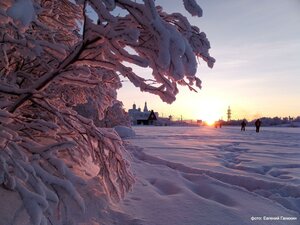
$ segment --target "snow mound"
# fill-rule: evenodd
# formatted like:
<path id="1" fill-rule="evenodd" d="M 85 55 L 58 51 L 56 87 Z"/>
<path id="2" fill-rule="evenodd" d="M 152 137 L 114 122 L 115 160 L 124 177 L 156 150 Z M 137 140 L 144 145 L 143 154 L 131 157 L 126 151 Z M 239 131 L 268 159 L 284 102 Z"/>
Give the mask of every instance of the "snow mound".
<path id="1" fill-rule="evenodd" d="M 135 131 L 131 128 L 124 126 L 115 126 L 114 129 L 118 134 L 121 138 L 127 138 L 134 137 L 135 135 Z"/>

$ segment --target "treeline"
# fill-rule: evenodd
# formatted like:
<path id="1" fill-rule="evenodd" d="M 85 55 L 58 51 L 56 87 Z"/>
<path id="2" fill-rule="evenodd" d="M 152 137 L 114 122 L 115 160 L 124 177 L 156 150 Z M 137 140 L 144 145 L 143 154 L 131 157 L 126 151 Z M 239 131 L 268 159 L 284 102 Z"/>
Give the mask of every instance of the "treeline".
<path id="1" fill-rule="evenodd" d="M 300 127 L 300 116 L 294 118 L 292 117 L 272 117 L 274 118 L 269 117 L 265 117 L 257 118 L 253 120 L 249 121 L 245 119 L 234 120 L 228 121 L 223 121 L 223 125 L 236 126 L 240 126 L 243 120 L 245 120 L 248 126 L 254 126 L 256 119 L 260 119 L 262 121 L 262 125 L 265 126 L 283 126 Z"/>

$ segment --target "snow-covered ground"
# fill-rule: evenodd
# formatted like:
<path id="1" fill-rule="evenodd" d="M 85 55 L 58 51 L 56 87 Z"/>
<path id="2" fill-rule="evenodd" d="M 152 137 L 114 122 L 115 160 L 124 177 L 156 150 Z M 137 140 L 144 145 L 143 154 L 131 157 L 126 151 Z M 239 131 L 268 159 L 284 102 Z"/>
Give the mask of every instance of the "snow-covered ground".
<path id="1" fill-rule="evenodd" d="M 255 133 L 253 126 L 246 128 L 246 132 L 241 132 L 238 127 L 224 127 L 220 129 L 205 127 L 146 127 L 134 127 L 136 136 L 126 140 L 126 147 L 131 154 L 131 168 L 135 176 L 136 182 L 132 189 L 120 203 L 110 203 L 96 177 L 98 170 L 90 161 L 82 168 L 73 167 L 74 172 L 85 181 L 86 185 L 78 183 L 77 188 L 85 203 L 86 209 L 83 213 L 75 202 L 67 196 L 63 196 L 59 208 L 63 208 L 64 217 L 56 209 L 52 216 L 48 218 L 48 225 L 198 225 L 300 225 L 300 128 L 267 128 L 263 127 L 261 133 Z M 17 193 L 0 188 L 0 225 L 32 225 Z"/>
<path id="2" fill-rule="evenodd" d="M 254 128 L 249 127 L 245 132 L 241 132 L 238 127 L 225 127 L 218 129 L 207 127 L 135 127 L 136 136 L 128 141 L 127 149 L 132 153 L 132 169 L 136 177 L 136 182 L 132 190 L 117 208 L 123 214 L 135 219 L 135 224 L 152 225 L 287 225 L 300 225 L 300 128 L 262 128 L 261 133 L 255 133 Z"/>

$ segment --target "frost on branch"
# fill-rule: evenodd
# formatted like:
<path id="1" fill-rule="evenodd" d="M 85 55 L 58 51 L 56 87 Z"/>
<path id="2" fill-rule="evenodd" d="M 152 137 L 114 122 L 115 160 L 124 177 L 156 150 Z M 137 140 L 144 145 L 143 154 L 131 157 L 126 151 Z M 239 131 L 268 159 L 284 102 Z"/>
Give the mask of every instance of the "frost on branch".
<path id="1" fill-rule="evenodd" d="M 103 188 L 111 200 L 118 200 L 129 190 L 133 182 L 132 176 L 128 169 L 125 150 L 119 136 L 111 127 L 118 125 L 128 125 L 127 117 L 117 99 L 117 89 L 121 87 L 120 77 L 126 77 L 142 91 L 146 91 L 160 96 L 163 101 L 170 103 L 174 101 L 178 92 L 178 85 L 188 86 L 191 90 L 195 90 L 194 86 L 201 88 L 201 80 L 196 77 L 197 65 L 197 57 L 203 59 L 211 68 L 215 61 L 209 54 L 210 45 L 205 34 L 196 27 L 190 25 L 186 17 L 178 13 L 168 14 L 160 7 L 156 7 L 153 0 L 144 0 L 143 4 L 128 0 L 80 0 L 76 1 L 66 0 L 5 0 L 0 3 L 0 187 L 19 193 L 23 205 L 33 225 L 50 224 L 53 219 L 62 223 L 63 218 L 67 212 L 62 196 L 68 195 L 82 212 L 86 210 L 83 198 L 77 190 L 78 185 L 84 185 L 84 177 L 77 177 L 72 167 L 83 168 L 89 159 L 99 168 L 98 175 Z M 153 78 L 147 79 L 137 74 L 129 67 L 128 63 L 143 67 L 151 67 Z M 194 0 L 184 1 L 185 8 L 193 15 L 201 16 L 201 10 Z M 90 9 L 95 12 L 91 17 Z"/>

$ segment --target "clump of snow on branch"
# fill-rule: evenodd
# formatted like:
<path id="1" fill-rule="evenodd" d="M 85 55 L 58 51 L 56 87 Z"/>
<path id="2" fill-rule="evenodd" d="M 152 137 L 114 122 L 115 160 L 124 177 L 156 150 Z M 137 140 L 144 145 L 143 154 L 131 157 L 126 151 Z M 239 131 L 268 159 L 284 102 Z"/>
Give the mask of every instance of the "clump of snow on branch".
<path id="1" fill-rule="evenodd" d="M 126 126 L 122 126 L 118 125 L 119 126 L 115 126 L 114 128 L 116 132 L 117 132 L 119 136 L 123 138 L 127 138 L 134 137 L 135 135 L 135 131 L 131 128 Z"/>
<path id="2" fill-rule="evenodd" d="M 23 25 L 23 26 L 27 26 L 28 25 L 35 19 L 36 15 L 32 0 L 16 0 L 14 4 L 6 10 L 8 16 L 15 20 L 16 23 L 19 23 Z"/>
<path id="3" fill-rule="evenodd" d="M 146 91 L 160 96 L 163 101 L 170 103 L 174 101 L 178 92 L 178 85 L 188 86 L 191 90 L 195 90 L 194 86 L 201 87 L 201 80 L 196 77 L 197 65 L 197 57 L 202 58 L 211 68 L 215 61 L 209 54 L 210 45 L 205 34 L 196 27 L 190 25 L 186 17 L 178 13 L 168 14 L 154 4 L 154 0 L 145 0 L 143 4 L 128 0 L 82 0 L 78 1 L 58 0 L 5 0 L 0 2 L 0 184 L 2 188 L 17 192 L 23 201 L 24 207 L 33 225 L 49 224 L 56 211 L 64 212 L 65 206 L 61 198 L 63 193 L 68 194 L 82 212 L 86 211 L 84 201 L 75 187 L 84 184 L 84 180 L 76 176 L 67 162 L 83 167 L 89 158 L 99 167 L 98 175 L 103 188 L 112 200 L 119 200 L 130 188 L 134 180 L 128 168 L 125 151 L 121 138 L 112 127 L 119 125 L 129 126 L 128 118 L 117 98 L 117 91 L 121 86 L 121 77 L 126 77 L 142 91 Z M 152 68 L 153 79 L 148 80 L 137 74 L 128 66 L 128 62 L 138 66 Z M 184 1 L 185 8 L 193 15 L 201 15 L 201 10 L 194 0 Z M 89 9 L 93 10 L 98 18 L 90 18 Z M 116 16 L 116 11 L 121 9 L 126 13 Z"/>
<path id="4" fill-rule="evenodd" d="M 201 17 L 202 15 L 202 10 L 198 4 L 197 4 L 195 0 L 183 0 L 185 9 L 192 15 L 194 16 L 198 16 Z"/>

